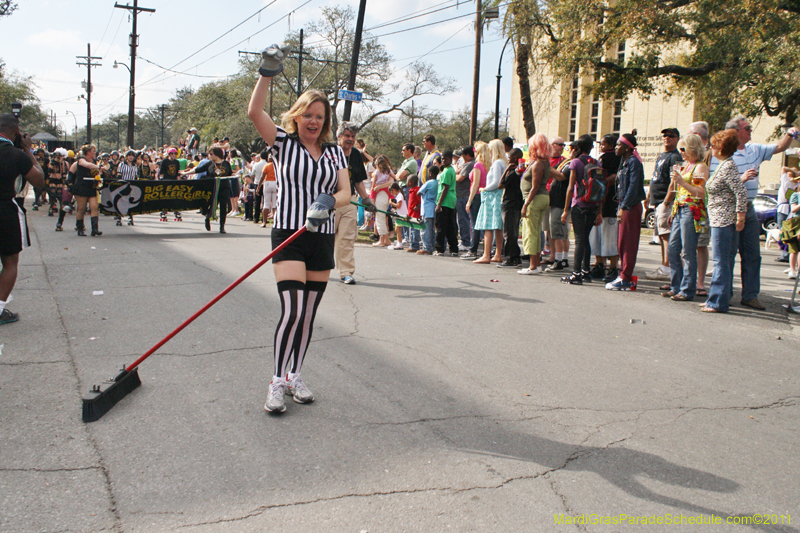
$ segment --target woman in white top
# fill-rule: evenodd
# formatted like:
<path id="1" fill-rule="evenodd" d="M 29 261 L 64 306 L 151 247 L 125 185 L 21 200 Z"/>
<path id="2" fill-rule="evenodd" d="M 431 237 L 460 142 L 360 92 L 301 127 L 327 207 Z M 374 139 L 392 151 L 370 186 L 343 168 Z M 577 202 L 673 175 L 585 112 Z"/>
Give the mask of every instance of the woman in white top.
<path id="1" fill-rule="evenodd" d="M 273 249 L 305 225 L 308 230 L 273 257 L 273 266 L 282 308 L 282 313 L 275 333 L 274 352 L 275 369 L 265 407 L 267 412 L 283 412 L 286 408 L 283 395 L 288 391 L 297 403 L 307 403 L 315 399 L 300 377 L 301 366 L 311 337 L 315 315 L 334 264 L 334 223 L 331 216 L 334 208 L 347 206 L 350 200 L 348 165 L 342 149 L 331 141 L 331 105 L 321 91 L 309 91 L 300 96 L 294 104 L 282 117 L 282 127 L 278 127 L 264 110 L 268 90 L 273 77 L 281 72 L 284 51 L 274 46 L 264 52 L 260 71 L 262 75 L 254 88 L 248 108 L 248 114 L 256 129 L 273 153 L 278 195 L 272 239 Z"/>
<path id="2" fill-rule="evenodd" d="M 491 160 L 491 166 L 488 171 L 485 188 L 480 189 L 480 207 L 474 229 L 484 231 L 484 250 L 483 255 L 472 262 L 478 264 L 502 261 L 503 235 L 502 211 L 501 207 L 503 190 L 498 188 L 501 179 L 507 165 L 506 155 L 502 141 L 494 138 L 488 145 L 488 149 Z M 490 256 L 493 242 L 493 236 L 496 249 L 494 257 Z"/>

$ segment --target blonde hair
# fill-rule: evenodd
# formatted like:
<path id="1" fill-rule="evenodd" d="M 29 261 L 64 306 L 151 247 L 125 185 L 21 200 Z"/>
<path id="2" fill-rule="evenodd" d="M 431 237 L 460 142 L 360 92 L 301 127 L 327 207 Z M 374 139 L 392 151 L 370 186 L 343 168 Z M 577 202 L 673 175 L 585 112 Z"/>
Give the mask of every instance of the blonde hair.
<path id="1" fill-rule="evenodd" d="M 305 113 L 311 105 L 317 102 L 321 102 L 325 110 L 325 119 L 318 139 L 320 145 L 331 141 L 331 108 L 330 103 L 324 93 L 318 90 L 310 90 L 302 94 L 295 102 L 289 110 L 282 115 L 281 120 L 281 125 L 286 132 L 292 134 L 297 134 L 297 125 L 295 119 Z"/>
<path id="2" fill-rule="evenodd" d="M 498 139 L 494 139 L 488 143 L 488 148 L 491 155 L 491 162 L 493 163 L 498 160 L 502 160 L 507 163 L 507 160 L 504 148 L 504 145 L 502 141 Z"/>
<path id="3" fill-rule="evenodd" d="M 87 145 L 83 145 L 80 149 L 80 153 L 84 156 L 86 156 L 89 152 L 93 151 L 97 151 L 97 149 L 94 145 L 90 144 L 85 144 Z"/>
<path id="4" fill-rule="evenodd" d="M 678 148 L 683 148 L 685 151 L 684 159 L 691 162 L 695 162 L 702 161 L 705 155 L 705 148 L 702 139 L 698 134 L 690 133 L 683 137 L 678 144 Z"/>
<path id="5" fill-rule="evenodd" d="M 487 143 L 483 141 L 478 141 L 475 145 L 474 149 L 475 151 L 475 157 L 477 161 L 481 162 L 484 166 L 488 168 L 491 164 L 491 157 Z"/>

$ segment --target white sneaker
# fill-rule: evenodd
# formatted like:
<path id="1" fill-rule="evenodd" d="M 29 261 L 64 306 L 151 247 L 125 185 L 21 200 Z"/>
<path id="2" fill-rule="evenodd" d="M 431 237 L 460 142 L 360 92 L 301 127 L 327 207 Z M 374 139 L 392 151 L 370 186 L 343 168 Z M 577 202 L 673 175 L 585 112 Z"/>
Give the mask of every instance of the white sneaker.
<path id="1" fill-rule="evenodd" d="M 459 244 L 458 248 L 459 252 L 467 252 L 471 249 L 469 247 L 462 245 L 464 244 Z"/>
<path id="2" fill-rule="evenodd" d="M 671 280 L 671 275 L 665 272 L 660 268 L 659 268 L 651 272 L 647 272 L 645 275 L 646 279 L 655 280 L 662 280 L 666 281 Z"/>
<path id="3" fill-rule="evenodd" d="M 798 275 L 798 272 L 796 271 L 790 271 L 788 275 L 788 279 L 797 279 Z"/>
<path id="4" fill-rule="evenodd" d="M 267 412 L 284 412 L 286 409 L 284 398 L 286 391 L 287 383 L 285 379 L 274 377 L 269 387 L 268 397 L 264 407 Z"/>
<path id="5" fill-rule="evenodd" d="M 783 273 L 788 274 L 792 272 L 792 269 L 790 268 L 788 268 L 784 270 Z"/>
<path id="6" fill-rule="evenodd" d="M 404 249 L 404 247 L 401 243 L 397 243 L 397 241 L 393 247 L 390 247 L 395 250 L 400 250 Z"/>
<path id="7" fill-rule="evenodd" d="M 295 402 L 302 404 L 313 402 L 314 398 L 313 393 L 307 388 L 299 374 L 292 377 L 287 383 L 288 391 L 292 396 Z"/>
<path id="8" fill-rule="evenodd" d="M 518 274 L 523 275 L 535 275 L 543 273 L 543 270 L 541 266 L 539 266 L 534 269 L 526 268 L 517 271 Z"/>

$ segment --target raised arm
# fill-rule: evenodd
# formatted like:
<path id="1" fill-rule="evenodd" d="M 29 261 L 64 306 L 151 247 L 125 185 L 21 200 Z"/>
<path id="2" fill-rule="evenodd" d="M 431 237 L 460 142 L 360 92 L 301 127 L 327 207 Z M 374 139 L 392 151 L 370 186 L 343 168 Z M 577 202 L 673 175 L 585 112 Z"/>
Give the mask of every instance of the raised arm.
<path id="1" fill-rule="evenodd" d="M 263 139 L 270 147 L 274 144 L 277 134 L 277 128 L 271 117 L 265 112 L 264 107 L 266 100 L 269 87 L 272 81 L 271 77 L 261 76 L 255 86 L 248 106 L 248 116 Z"/>

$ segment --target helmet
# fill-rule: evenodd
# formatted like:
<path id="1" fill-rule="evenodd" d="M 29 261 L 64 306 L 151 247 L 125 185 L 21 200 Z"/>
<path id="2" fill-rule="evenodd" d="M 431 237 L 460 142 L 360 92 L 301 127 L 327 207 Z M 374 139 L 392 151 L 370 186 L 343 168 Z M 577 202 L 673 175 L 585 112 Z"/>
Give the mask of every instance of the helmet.
<path id="1" fill-rule="evenodd" d="M 168 150 L 168 154 L 177 154 L 178 152 L 176 148 L 169 148 Z"/>
<path id="2" fill-rule="evenodd" d="M 100 155 L 101 158 L 105 158 L 109 157 L 109 154 L 105 152 Z"/>
<path id="3" fill-rule="evenodd" d="M 120 155 L 119 151 L 115 150 L 114 149 L 111 153 L 111 155 L 115 155 L 119 156 Z"/>
<path id="4" fill-rule="evenodd" d="M 125 157 L 129 156 L 130 155 L 137 156 L 137 152 L 133 150 L 129 150 L 125 153 Z"/>

